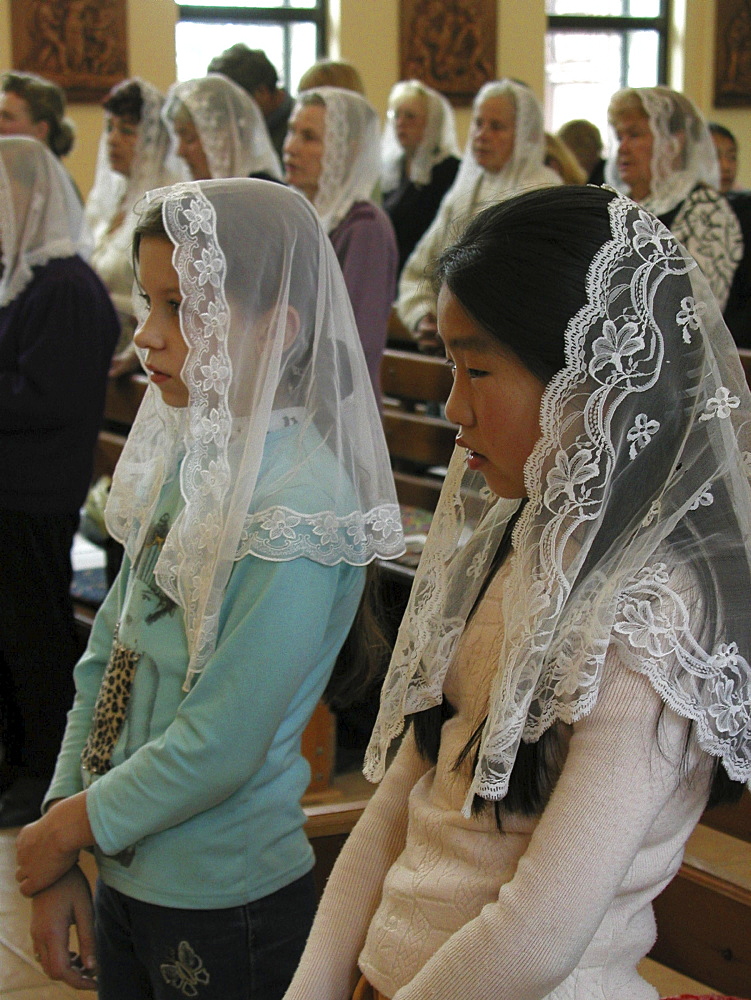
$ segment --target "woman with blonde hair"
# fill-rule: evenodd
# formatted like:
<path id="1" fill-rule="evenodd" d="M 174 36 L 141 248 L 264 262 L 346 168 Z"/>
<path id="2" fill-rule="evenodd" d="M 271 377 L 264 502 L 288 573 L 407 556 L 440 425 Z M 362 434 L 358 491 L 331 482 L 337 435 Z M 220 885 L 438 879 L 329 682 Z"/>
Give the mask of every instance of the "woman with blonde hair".
<path id="1" fill-rule="evenodd" d="M 573 153 L 563 141 L 557 136 L 545 131 L 545 165 L 560 175 L 563 184 L 583 184 L 587 182 L 587 175 Z"/>
<path id="2" fill-rule="evenodd" d="M 713 141 L 702 115 L 688 97 L 664 86 L 629 88 L 617 92 L 611 99 L 608 114 L 616 142 L 606 166 L 606 180 L 609 185 L 624 192 L 658 217 L 693 256 L 704 272 L 721 308 L 725 306 L 736 269 L 743 252 L 743 241 L 739 223 L 724 197 L 719 192 L 719 169 Z"/>

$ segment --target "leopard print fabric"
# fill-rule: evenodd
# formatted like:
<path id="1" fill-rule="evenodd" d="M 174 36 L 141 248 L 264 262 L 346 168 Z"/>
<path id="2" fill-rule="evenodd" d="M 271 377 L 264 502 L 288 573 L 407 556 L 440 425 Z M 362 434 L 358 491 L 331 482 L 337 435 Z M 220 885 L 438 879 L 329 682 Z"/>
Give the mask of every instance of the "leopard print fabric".
<path id="1" fill-rule="evenodd" d="M 108 664 L 104 673 L 95 705 L 91 729 L 81 755 L 81 765 L 91 773 L 101 775 L 110 770 L 112 753 L 123 726 L 137 664 L 141 655 L 120 644 L 116 631 Z"/>

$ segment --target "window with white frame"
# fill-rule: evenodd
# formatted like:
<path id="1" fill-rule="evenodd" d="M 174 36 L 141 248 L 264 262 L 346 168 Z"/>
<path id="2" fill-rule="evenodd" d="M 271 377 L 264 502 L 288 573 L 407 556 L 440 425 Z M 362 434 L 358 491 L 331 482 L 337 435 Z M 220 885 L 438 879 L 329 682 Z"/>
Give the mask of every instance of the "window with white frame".
<path id="1" fill-rule="evenodd" d="M 669 0 L 546 0 L 547 24 L 546 47 L 546 128 L 554 132 L 571 119 L 586 119 L 597 125 L 607 146 L 608 139 L 607 108 L 612 94 L 622 87 L 652 86 L 666 81 L 669 13 Z"/>
<path id="2" fill-rule="evenodd" d="M 252 3 L 221 3 L 210 0 L 184 0 L 178 4 L 178 19 L 176 31 L 177 79 L 181 81 L 203 76 L 212 58 L 239 41 L 251 48 L 263 50 L 277 71 L 280 85 L 294 93 L 300 76 L 325 53 L 326 0 L 256 0 Z"/>

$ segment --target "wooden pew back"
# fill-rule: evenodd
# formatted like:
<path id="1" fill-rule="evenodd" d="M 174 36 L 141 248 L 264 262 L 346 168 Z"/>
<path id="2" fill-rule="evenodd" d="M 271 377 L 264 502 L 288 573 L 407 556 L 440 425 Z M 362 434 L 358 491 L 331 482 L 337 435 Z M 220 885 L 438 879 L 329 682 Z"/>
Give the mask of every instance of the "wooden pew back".
<path id="1" fill-rule="evenodd" d="M 385 349 L 381 368 L 384 428 L 400 503 L 434 510 L 443 481 L 443 471 L 449 462 L 454 446 L 456 427 L 443 417 L 434 414 L 447 399 L 452 383 L 450 370 L 443 359 L 406 351 Z"/>

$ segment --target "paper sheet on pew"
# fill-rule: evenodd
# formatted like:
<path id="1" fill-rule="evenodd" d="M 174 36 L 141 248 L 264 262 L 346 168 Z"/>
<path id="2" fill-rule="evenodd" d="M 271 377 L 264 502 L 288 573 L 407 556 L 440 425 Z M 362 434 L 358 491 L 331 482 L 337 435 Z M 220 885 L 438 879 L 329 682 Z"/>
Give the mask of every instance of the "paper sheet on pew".
<path id="1" fill-rule="evenodd" d="M 398 561 L 403 565 L 413 568 L 417 566 L 427 539 L 427 533 L 416 533 L 412 534 L 405 534 L 405 542 L 406 552 Z M 460 537 L 460 546 L 466 544 L 472 533 L 472 526 L 465 526 Z"/>

